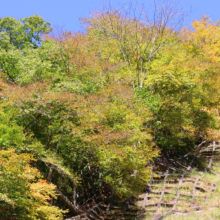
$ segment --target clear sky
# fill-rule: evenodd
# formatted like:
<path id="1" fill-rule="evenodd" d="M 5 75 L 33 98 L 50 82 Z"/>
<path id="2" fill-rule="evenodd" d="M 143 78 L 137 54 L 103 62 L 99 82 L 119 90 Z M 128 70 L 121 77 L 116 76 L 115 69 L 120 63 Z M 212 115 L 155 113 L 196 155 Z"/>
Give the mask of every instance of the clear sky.
<path id="1" fill-rule="evenodd" d="M 47 21 L 51 22 L 53 26 L 58 26 L 65 30 L 75 32 L 82 31 L 81 25 L 79 19 L 81 17 L 86 17 L 90 15 L 94 11 L 98 9 L 102 9 L 103 2 L 109 2 L 102 0 L 35 0 L 0 0 L 1 10 L 0 17 L 10 16 L 18 19 L 30 16 L 36 14 L 40 15 Z M 191 11 L 186 21 L 186 25 L 189 26 L 191 22 L 195 19 L 200 19 L 201 15 L 205 14 L 210 16 L 213 21 L 220 20 L 220 0 L 179 0 L 189 13 L 190 9 Z M 138 3 L 143 3 L 143 1 L 145 5 L 151 4 L 152 0 L 134 0 Z M 111 0 L 112 4 L 115 5 L 122 4 L 125 0 Z"/>

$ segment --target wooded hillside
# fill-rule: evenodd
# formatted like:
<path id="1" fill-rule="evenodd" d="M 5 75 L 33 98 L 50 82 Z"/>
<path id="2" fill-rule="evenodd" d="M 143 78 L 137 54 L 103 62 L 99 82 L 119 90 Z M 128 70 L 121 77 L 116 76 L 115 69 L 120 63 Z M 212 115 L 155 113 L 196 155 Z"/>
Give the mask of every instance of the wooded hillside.
<path id="1" fill-rule="evenodd" d="M 145 189 L 151 177 L 156 175 L 153 168 L 153 161 L 159 157 L 176 158 L 196 148 L 199 144 L 219 139 L 220 59 L 220 29 L 219 22 L 212 22 L 208 16 L 203 16 L 200 21 L 195 20 L 192 24 L 192 30 L 186 28 L 176 29 L 182 19 L 180 18 L 174 27 L 168 22 L 177 17 L 178 12 L 165 14 L 161 10 L 153 22 L 130 17 L 122 10 L 110 10 L 96 13 L 90 18 L 81 19 L 86 28 L 85 33 L 74 33 L 63 31 L 57 35 L 52 32 L 51 24 L 39 16 L 35 15 L 19 20 L 10 17 L 0 18 L 0 90 L 1 94 L 0 107 L 0 219 L 47 219 L 56 220 L 78 215 L 99 202 L 109 198 L 124 201 L 137 195 Z"/>

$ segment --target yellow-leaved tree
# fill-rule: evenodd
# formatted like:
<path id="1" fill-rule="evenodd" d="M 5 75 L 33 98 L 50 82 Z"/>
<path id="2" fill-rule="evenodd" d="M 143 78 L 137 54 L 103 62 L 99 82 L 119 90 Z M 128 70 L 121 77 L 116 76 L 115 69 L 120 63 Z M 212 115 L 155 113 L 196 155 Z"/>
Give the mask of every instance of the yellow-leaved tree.
<path id="1" fill-rule="evenodd" d="M 31 219 L 35 220 L 39 219 L 52 220 L 61 220 L 65 211 L 61 210 L 57 207 L 50 205 L 49 201 L 53 198 L 58 198 L 55 190 L 56 186 L 52 184 L 50 184 L 46 181 L 41 179 L 43 177 L 38 170 L 30 165 L 35 162 L 33 155 L 24 153 L 18 155 L 12 148 L 7 150 L 0 150 L 0 210 L 1 216 L 5 219 L 19 218 L 20 219 Z"/>

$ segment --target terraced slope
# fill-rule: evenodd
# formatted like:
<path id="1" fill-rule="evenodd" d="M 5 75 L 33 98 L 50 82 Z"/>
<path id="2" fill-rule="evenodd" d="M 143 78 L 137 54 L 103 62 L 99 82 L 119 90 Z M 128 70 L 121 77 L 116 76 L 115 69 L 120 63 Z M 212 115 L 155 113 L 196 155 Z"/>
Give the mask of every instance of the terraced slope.
<path id="1" fill-rule="evenodd" d="M 165 173 L 161 175 L 157 178 L 152 179 L 149 185 L 149 189 L 146 193 L 139 196 L 138 206 L 143 208 L 144 212 L 141 218 L 144 219 L 151 219 L 155 220 L 160 219 L 164 219 L 168 216 L 175 213 L 184 215 L 185 214 L 191 212 L 205 209 L 204 204 L 209 198 L 212 192 L 215 191 L 216 186 L 215 182 L 210 180 L 205 177 L 207 174 L 212 172 L 212 165 L 215 160 L 218 161 L 219 155 L 220 146 L 213 142 L 213 144 L 206 147 L 202 147 L 198 150 L 196 154 L 189 154 L 180 159 L 176 161 L 172 160 L 171 163 L 166 161 L 158 162 L 159 165 L 166 167 Z M 199 158 L 202 161 L 206 161 L 207 165 L 202 171 L 200 166 L 196 166 Z"/>

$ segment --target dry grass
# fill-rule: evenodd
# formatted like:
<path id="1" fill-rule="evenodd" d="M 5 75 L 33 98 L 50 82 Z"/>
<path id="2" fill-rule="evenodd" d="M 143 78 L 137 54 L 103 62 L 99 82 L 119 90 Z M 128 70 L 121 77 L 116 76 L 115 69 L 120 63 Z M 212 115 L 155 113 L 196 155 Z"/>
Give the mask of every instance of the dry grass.
<path id="1" fill-rule="evenodd" d="M 220 220 L 220 164 L 216 162 L 215 162 L 213 168 L 212 166 L 212 171 L 216 174 L 198 172 L 197 175 L 200 175 L 202 180 L 209 182 L 213 182 L 216 186 L 215 185 L 215 190 L 212 192 L 207 192 L 211 194 L 207 195 L 207 198 L 202 198 L 204 199 L 198 198 L 196 199 L 196 203 L 200 206 L 201 211 L 195 211 L 184 214 L 180 213 L 177 213 L 166 217 L 165 219 L 168 220 L 177 220 L 175 219 L 182 220 L 208 220 L 206 219 L 213 220 Z M 201 186 L 205 188 L 204 183 L 205 182 L 201 182 Z M 192 174 L 196 176 L 196 173 Z"/>
<path id="2" fill-rule="evenodd" d="M 165 192 L 163 196 L 160 195 L 163 190 L 164 185 L 164 181 L 163 177 L 160 181 L 154 181 L 151 190 L 156 193 L 150 193 L 148 199 L 146 200 L 145 207 L 146 212 L 142 219 L 145 220 L 152 220 L 155 215 L 160 215 L 167 216 L 162 219 L 171 220 L 183 220 L 207 220 L 205 219 L 214 220 L 220 220 L 220 167 L 219 156 L 215 156 L 215 160 L 212 165 L 212 173 L 208 172 L 202 172 L 195 169 L 188 173 L 184 176 L 182 184 L 179 184 L 179 181 L 182 175 L 172 175 L 168 176 L 165 189 Z M 137 205 L 142 206 L 144 203 L 144 198 L 145 194 L 142 194 L 140 200 Z M 171 205 L 177 200 L 176 206 Z M 168 214 L 172 212 L 172 211 L 176 214 Z"/>

